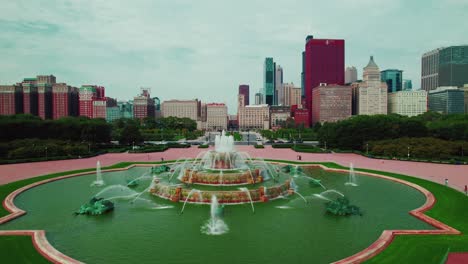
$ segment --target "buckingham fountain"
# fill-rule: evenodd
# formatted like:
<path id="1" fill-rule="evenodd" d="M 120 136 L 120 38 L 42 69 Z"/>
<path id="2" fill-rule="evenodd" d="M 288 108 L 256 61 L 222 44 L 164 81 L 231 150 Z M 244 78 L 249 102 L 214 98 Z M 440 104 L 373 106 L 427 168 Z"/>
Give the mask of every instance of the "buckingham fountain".
<path id="1" fill-rule="evenodd" d="M 154 178 L 149 189 L 150 193 L 156 196 L 176 202 L 191 203 L 200 203 L 211 204 L 213 196 L 217 197 L 217 204 L 235 204 L 261 202 L 266 202 L 270 200 L 291 195 L 295 192 L 291 184 L 292 176 L 280 170 L 279 166 L 268 163 L 260 159 L 252 159 L 248 153 L 235 151 L 233 136 L 226 136 L 225 131 L 216 136 L 214 150 L 201 152 L 196 159 L 180 160 L 167 169 L 162 166 L 153 168 L 152 173 Z"/>

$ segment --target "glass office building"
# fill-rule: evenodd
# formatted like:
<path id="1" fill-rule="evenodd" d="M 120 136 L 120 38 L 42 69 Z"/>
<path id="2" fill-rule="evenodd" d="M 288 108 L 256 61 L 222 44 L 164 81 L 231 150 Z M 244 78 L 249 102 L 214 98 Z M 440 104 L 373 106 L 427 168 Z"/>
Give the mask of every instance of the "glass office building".
<path id="1" fill-rule="evenodd" d="M 402 82 L 403 78 L 403 71 L 401 70 L 393 69 L 389 69 L 387 70 L 381 71 L 381 81 L 387 83 L 388 93 L 396 92 L 398 91 L 402 91 L 403 86 Z"/>
<path id="2" fill-rule="evenodd" d="M 428 101 L 429 105 L 429 110 L 435 112 L 446 114 L 464 113 L 464 91 L 455 87 L 440 87 L 436 89 L 429 91 Z"/>

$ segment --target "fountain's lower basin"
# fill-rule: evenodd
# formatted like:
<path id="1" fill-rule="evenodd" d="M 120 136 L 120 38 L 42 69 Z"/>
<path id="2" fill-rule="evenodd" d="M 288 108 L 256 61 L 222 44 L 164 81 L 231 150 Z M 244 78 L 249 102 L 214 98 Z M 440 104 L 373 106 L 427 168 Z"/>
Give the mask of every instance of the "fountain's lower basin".
<path id="1" fill-rule="evenodd" d="M 161 198 L 176 202 L 199 203 L 209 204 L 214 195 L 217 197 L 220 204 L 231 204 L 250 203 L 252 198 L 252 202 L 266 202 L 280 197 L 284 197 L 293 193 L 295 191 L 290 188 L 290 181 L 285 181 L 284 183 L 269 187 L 259 187 L 256 189 L 249 189 L 250 197 L 244 190 L 218 190 L 214 191 L 200 190 L 191 194 L 192 188 L 184 188 L 183 185 L 169 185 L 162 183 L 155 183 L 150 189 L 150 193 Z"/>

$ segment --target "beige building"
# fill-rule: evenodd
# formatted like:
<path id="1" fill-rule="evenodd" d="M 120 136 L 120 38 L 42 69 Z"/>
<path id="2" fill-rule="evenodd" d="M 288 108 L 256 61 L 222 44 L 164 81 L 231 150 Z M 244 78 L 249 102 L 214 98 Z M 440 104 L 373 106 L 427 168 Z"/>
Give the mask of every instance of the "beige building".
<path id="1" fill-rule="evenodd" d="M 238 115 L 239 129 L 269 129 L 270 118 L 269 117 L 269 106 L 266 104 L 259 105 L 250 105 L 243 107 L 238 108 Z"/>
<path id="2" fill-rule="evenodd" d="M 283 127 L 285 124 L 287 119 L 291 117 L 291 110 L 289 106 L 270 106 L 270 127 L 272 128 Z"/>
<path id="3" fill-rule="evenodd" d="M 227 129 L 228 119 L 228 112 L 227 107 L 225 104 L 221 103 L 212 103 L 206 105 L 206 111 L 207 115 L 206 124 L 206 129 L 209 130 L 225 130 Z"/>
<path id="4" fill-rule="evenodd" d="M 279 105 L 287 106 L 298 105 L 299 108 L 301 104 L 301 88 L 299 87 L 294 87 L 294 83 L 284 83 L 279 91 L 279 99 L 280 97 Z"/>
<path id="5" fill-rule="evenodd" d="M 358 115 L 364 115 L 387 114 L 388 109 L 387 104 L 387 84 L 381 81 L 380 71 L 379 68 L 374 61 L 372 55 L 368 64 L 363 70 L 363 81 L 357 85 L 357 97 L 355 101 Z"/>
<path id="6" fill-rule="evenodd" d="M 428 101 L 427 92 L 424 90 L 418 90 L 414 91 L 400 91 L 393 93 L 388 94 L 388 113 L 394 113 L 407 116 L 416 116 L 421 114 L 427 111 L 427 107 Z"/>
<path id="7" fill-rule="evenodd" d="M 198 121 L 200 117 L 200 110 L 201 106 L 199 101 L 197 99 L 193 100 L 174 100 L 164 101 L 161 106 L 162 114 L 163 117 L 170 117 L 189 118 L 195 121 Z"/>

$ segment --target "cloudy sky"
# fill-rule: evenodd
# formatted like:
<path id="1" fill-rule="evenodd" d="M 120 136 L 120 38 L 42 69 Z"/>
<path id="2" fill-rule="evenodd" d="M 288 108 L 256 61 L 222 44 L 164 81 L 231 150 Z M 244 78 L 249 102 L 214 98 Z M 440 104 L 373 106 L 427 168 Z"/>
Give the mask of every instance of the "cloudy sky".
<path id="1" fill-rule="evenodd" d="M 262 87 L 263 59 L 271 56 L 284 68 L 284 81 L 300 85 L 301 57 L 306 35 L 311 34 L 318 38 L 343 38 L 346 42 L 346 66 L 357 66 L 359 76 L 370 55 L 374 55 L 376 63 L 383 69 L 396 68 L 404 70 L 404 79 L 412 79 L 414 88 L 420 88 L 420 57 L 425 52 L 441 46 L 468 44 L 468 0 L 329 0 L 325 1 L 305 0 L 271 1 L 249 0 L 226 1 L 218 0 L 135 0 L 131 1 L 77 0 L 70 1 L 40 0 L 31 1 L 19 0 L 0 0 L 2 15 L 0 19 L 0 84 L 9 84 L 40 74 L 54 74 L 59 82 L 66 82 L 75 86 L 83 84 L 96 84 L 105 86 L 107 95 L 124 100 L 129 99 L 138 93 L 140 87 L 151 87 L 153 96 L 159 96 L 162 100 L 198 98 L 206 102 L 226 102 L 231 113 L 235 113 L 237 88 L 239 84 L 250 84 L 251 96 Z"/>

